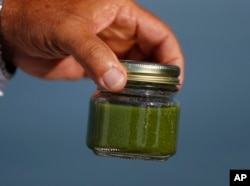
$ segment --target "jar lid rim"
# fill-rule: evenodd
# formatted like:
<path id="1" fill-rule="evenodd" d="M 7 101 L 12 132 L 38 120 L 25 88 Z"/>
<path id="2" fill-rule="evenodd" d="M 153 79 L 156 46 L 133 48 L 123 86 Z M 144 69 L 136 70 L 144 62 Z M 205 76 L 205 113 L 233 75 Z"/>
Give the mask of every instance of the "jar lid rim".
<path id="1" fill-rule="evenodd" d="M 179 81 L 180 69 L 178 66 L 166 64 L 149 62 L 141 61 L 125 60 L 121 60 L 121 64 L 124 66 L 127 71 L 128 81 L 134 81 L 147 82 L 165 84 L 171 84 L 175 85 L 179 84 Z"/>

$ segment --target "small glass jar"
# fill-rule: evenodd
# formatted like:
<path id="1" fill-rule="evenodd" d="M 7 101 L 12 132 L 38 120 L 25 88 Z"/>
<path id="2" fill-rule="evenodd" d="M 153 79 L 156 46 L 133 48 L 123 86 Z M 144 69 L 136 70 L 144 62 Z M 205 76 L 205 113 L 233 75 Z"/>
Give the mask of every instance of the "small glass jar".
<path id="1" fill-rule="evenodd" d="M 90 103 L 87 139 L 87 145 L 96 155 L 126 158 L 131 159 L 138 159 L 164 161 L 176 153 L 177 146 L 178 126 L 180 107 L 174 97 L 178 91 L 179 77 L 180 70 L 177 66 L 135 61 L 121 61 L 127 71 L 128 79 L 127 84 L 124 89 L 119 92 L 114 93 L 99 89 L 92 95 Z"/>

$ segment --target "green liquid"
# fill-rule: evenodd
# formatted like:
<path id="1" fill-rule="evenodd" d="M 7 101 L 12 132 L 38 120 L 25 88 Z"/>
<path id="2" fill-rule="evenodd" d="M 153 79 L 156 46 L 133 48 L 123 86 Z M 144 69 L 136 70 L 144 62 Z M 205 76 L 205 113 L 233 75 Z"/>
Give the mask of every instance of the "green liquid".
<path id="1" fill-rule="evenodd" d="M 136 158 L 136 156 L 145 159 L 152 157 L 156 160 L 158 156 L 163 158 L 158 159 L 165 159 L 169 156 L 175 154 L 177 146 L 178 120 L 179 118 L 179 105 L 167 106 L 169 107 L 143 106 L 125 105 L 110 103 L 104 103 L 96 102 L 92 100 L 90 104 L 89 122 L 87 140 L 87 145 L 96 153 L 100 155 L 106 155 L 126 157 L 126 156 Z M 104 150 L 104 153 L 99 152 Z"/>

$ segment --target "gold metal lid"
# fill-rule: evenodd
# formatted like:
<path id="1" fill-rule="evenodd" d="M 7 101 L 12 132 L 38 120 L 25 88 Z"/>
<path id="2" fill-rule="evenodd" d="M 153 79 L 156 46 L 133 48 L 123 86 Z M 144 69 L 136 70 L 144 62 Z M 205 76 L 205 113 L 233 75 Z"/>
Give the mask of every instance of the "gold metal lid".
<path id="1" fill-rule="evenodd" d="M 179 82 L 180 68 L 176 66 L 172 65 L 163 64 L 157 63 L 147 62 L 128 60 L 121 60 L 122 65 L 124 66 L 127 71 L 128 81 L 149 82 L 151 83 L 168 84 L 176 85 L 180 83 Z"/>

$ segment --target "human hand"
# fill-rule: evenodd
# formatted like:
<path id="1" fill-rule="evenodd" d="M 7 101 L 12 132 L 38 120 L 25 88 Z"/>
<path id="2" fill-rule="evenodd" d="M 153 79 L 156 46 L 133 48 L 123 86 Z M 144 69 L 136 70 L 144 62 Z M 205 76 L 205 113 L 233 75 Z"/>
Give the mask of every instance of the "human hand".
<path id="1" fill-rule="evenodd" d="M 126 85 L 126 74 L 125 70 L 119 62 L 119 59 L 126 59 L 148 61 L 153 61 L 176 65 L 181 68 L 180 82 L 183 83 L 184 71 L 184 59 L 178 41 L 169 27 L 156 17 L 131 0 L 63 0 L 37 0 L 33 1 L 27 0 L 4 0 L 3 8 L 1 16 L 1 30 L 4 41 L 4 49 L 11 52 L 10 59 L 15 65 L 31 75 L 41 78 L 53 80 L 62 79 L 76 80 L 87 76 L 94 80 L 96 84 L 103 88 L 113 91 L 119 91 Z"/>

